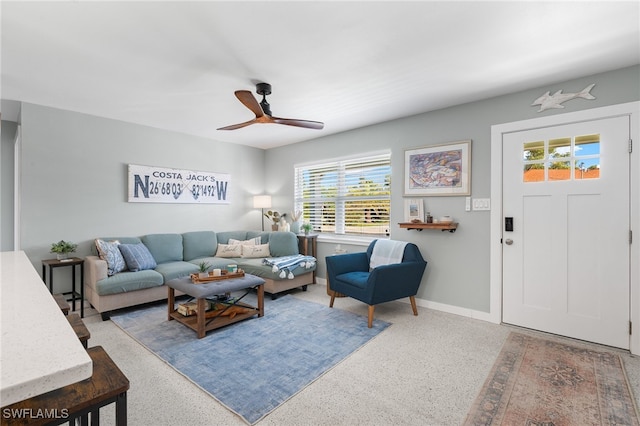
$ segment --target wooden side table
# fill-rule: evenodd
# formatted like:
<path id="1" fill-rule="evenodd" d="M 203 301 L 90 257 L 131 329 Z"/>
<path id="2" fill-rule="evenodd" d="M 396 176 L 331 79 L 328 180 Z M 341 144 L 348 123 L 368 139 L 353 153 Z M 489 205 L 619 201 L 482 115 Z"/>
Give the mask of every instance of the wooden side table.
<path id="1" fill-rule="evenodd" d="M 47 269 L 48 271 L 48 282 L 49 290 L 53 295 L 53 269 L 61 267 L 72 266 L 72 291 L 61 293 L 64 295 L 70 295 L 72 303 L 73 310 L 76 310 L 76 300 L 80 301 L 81 318 L 84 318 L 84 259 L 76 257 L 64 260 L 52 259 L 42 260 L 42 276 L 43 280 L 47 285 Z M 79 293 L 76 288 L 76 266 L 80 266 L 80 289 Z"/>
<path id="2" fill-rule="evenodd" d="M 307 256 L 314 256 L 317 260 L 317 240 L 318 234 L 298 234 L 299 250 L 300 254 Z M 317 283 L 316 282 L 316 273 L 314 269 L 313 274 L 313 284 Z"/>

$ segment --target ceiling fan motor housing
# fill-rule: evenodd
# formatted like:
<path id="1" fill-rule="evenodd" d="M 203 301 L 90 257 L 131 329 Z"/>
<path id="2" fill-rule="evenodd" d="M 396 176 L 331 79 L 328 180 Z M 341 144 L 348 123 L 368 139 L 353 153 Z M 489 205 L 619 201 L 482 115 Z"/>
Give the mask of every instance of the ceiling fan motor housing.
<path id="1" fill-rule="evenodd" d="M 272 94 L 271 93 L 271 85 L 267 83 L 260 83 L 256 84 L 256 90 L 259 95 L 263 95 L 263 96 Z"/>
<path id="2" fill-rule="evenodd" d="M 264 113 L 270 116 L 273 116 L 270 109 L 270 105 L 266 99 L 266 95 L 271 94 L 271 85 L 267 83 L 257 83 L 256 86 L 256 92 L 264 97 L 260 103 L 260 105 Z"/>

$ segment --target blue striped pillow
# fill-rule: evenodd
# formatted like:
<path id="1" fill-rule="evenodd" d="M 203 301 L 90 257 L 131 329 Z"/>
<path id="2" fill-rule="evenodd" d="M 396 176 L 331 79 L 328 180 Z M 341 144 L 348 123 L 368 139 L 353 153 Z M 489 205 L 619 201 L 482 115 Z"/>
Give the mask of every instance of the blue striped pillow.
<path id="1" fill-rule="evenodd" d="M 157 265 L 155 260 L 146 246 L 142 242 L 137 244 L 120 244 L 118 247 L 124 258 L 128 268 L 132 272 L 150 269 L 154 269 Z"/>

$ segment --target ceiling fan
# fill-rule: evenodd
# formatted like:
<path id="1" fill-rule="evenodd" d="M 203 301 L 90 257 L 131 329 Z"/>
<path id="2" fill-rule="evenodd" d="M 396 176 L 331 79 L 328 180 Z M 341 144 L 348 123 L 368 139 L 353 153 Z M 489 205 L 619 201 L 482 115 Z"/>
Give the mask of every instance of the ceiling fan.
<path id="1" fill-rule="evenodd" d="M 266 100 L 266 95 L 271 94 L 271 85 L 266 83 L 258 83 L 256 86 L 256 92 L 264 97 L 259 104 L 250 91 L 244 90 L 235 91 L 235 96 L 249 109 L 257 116 L 254 119 L 241 123 L 218 128 L 217 130 L 234 130 L 254 124 L 259 123 L 272 123 L 314 129 L 322 129 L 325 124 L 321 122 L 295 119 L 281 118 L 272 116 L 269 103 Z"/>

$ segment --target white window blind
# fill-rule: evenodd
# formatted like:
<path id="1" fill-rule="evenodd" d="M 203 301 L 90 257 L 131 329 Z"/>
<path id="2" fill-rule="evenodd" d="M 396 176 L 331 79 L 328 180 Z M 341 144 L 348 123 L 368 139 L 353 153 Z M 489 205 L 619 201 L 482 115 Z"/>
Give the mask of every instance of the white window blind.
<path id="1" fill-rule="evenodd" d="M 296 210 L 303 210 L 303 220 L 312 224 L 314 232 L 342 234 L 379 236 L 388 235 L 390 215 L 390 184 L 391 174 L 390 153 L 295 167 L 295 200 Z"/>

